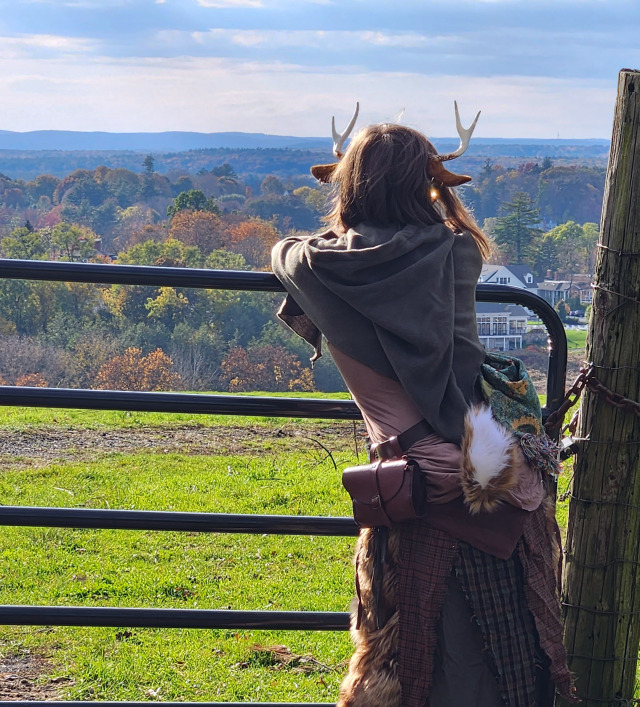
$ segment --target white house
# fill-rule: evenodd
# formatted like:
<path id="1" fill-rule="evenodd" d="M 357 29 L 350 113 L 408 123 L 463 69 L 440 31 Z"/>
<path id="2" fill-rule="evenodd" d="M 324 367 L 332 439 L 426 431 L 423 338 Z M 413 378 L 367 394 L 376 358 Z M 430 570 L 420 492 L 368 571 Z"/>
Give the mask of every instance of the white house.
<path id="1" fill-rule="evenodd" d="M 478 302 L 476 306 L 476 315 L 479 339 L 487 350 L 495 350 L 506 351 L 522 347 L 522 336 L 527 330 L 527 311 L 519 305 Z"/>
<path id="2" fill-rule="evenodd" d="M 506 265 L 484 264 L 478 282 L 516 286 L 531 291 L 547 300 L 554 307 L 558 301 L 568 299 L 572 293 L 579 294 L 581 303 L 590 303 L 592 298 L 591 276 L 578 274 L 569 276 L 569 279 L 551 279 L 554 274 L 549 272 L 543 282 L 537 282 L 533 273 L 527 265 Z"/>
<path id="3" fill-rule="evenodd" d="M 498 284 L 509 285 L 526 289 L 531 289 L 535 290 L 536 286 L 533 272 L 525 265 L 497 265 L 488 263 L 483 265 L 479 279 L 479 283 Z"/>
<path id="4" fill-rule="evenodd" d="M 558 301 L 568 299 L 570 295 L 571 285 L 571 281 L 564 281 L 546 280 L 537 284 L 537 293 L 549 302 L 552 306 L 556 305 Z"/>

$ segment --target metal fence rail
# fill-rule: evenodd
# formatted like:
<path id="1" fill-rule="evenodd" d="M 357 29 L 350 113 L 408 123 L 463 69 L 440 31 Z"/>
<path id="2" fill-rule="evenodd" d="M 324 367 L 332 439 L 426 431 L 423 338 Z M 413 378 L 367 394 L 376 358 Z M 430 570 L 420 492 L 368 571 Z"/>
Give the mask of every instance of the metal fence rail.
<path id="1" fill-rule="evenodd" d="M 361 418 L 353 401 L 244 396 L 39 388 L 0 386 L 0 405 L 111 410 L 169 412 L 276 417 L 321 418 L 352 420 Z M 294 535 L 356 536 L 358 529 L 352 518 L 334 518 L 60 508 L 0 506 L 0 525 L 43 527 L 179 531 L 185 532 L 266 533 Z M 189 610 L 85 607 L 0 606 L 0 624 L 132 627 L 261 629 L 343 631 L 349 629 L 349 615 L 343 612 L 318 612 Z M 266 273 L 159 267 L 10 260 L 0 260 L 0 278 L 92 283 L 277 292 L 283 289 L 273 274 Z M 562 323 L 550 304 L 533 293 L 511 286 L 479 284 L 477 290 L 478 301 L 520 304 L 535 312 L 543 322 L 549 334 L 549 355 L 545 417 L 559 407 L 564 395 L 567 345 Z M 166 702 L 167 707 L 238 707 L 246 703 Z M 147 702 L 98 702 L 101 707 L 141 706 Z M 251 703 L 262 707 L 303 707 L 300 703 Z M 47 702 L 53 705 L 78 707 L 85 702 Z M 35 704 L 26 700 L 0 703 L 20 707 Z M 304 707 L 330 707 L 327 703 L 305 703 Z"/>
<path id="2" fill-rule="evenodd" d="M 170 267 L 115 265 L 0 259 L 0 278 L 107 284 L 140 285 L 270 292 L 283 291 L 283 287 L 273 274 L 260 272 L 226 271 Z M 547 400 L 543 415 L 547 415 L 558 407 L 564 394 L 566 367 L 567 344 L 563 326 L 557 314 L 548 302 L 534 293 L 515 287 L 482 283 L 477 286 L 477 299 L 482 302 L 511 303 L 523 305 L 538 315 L 548 331 L 550 344 L 547 386 Z M 6 396 L 13 395 L 7 387 L 0 387 L 0 404 L 66 407 L 55 403 L 70 393 L 53 389 L 23 389 L 25 398 L 21 401 L 17 390 L 10 402 L 4 402 Z M 110 402 L 115 405 L 135 405 L 136 401 L 149 405 L 160 396 L 168 395 L 167 401 L 176 400 L 174 394 L 119 392 Z M 100 391 L 90 391 L 89 395 L 105 402 L 96 409 L 159 411 L 152 407 L 107 407 L 111 391 L 103 391 L 103 397 L 95 395 Z M 249 402 L 238 402 L 231 407 L 238 411 L 218 414 L 275 415 L 287 416 L 287 412 L 275 413 L 270 411 L 269 404 L 265 405 L 264 412 L 243 411 L 243 406 L 251 407 Z M 77 397 L 68 407 L 88 408 L 85 391 L 77 391 Z M 199 399 L 204 406 L 210 396 L 199 395 L 189 397 L 181 396 L 184 402 L 192 398 Z M 187 410 L 176 408 L 160 408 L 165 411 L 182 412 Z M 285 411 L 289 403 L 279 398 Z M 291 416 L 301 416 L 300 412 L 292 410 Z M 189 412 L 210 412 L 190 408 Z M 306 401 L 316 403 L 321 408 L 321 401 Z M 306 404 L 297 402 L 305 410 Z M 241 397 L 245 401 L 251 398 Z"/>

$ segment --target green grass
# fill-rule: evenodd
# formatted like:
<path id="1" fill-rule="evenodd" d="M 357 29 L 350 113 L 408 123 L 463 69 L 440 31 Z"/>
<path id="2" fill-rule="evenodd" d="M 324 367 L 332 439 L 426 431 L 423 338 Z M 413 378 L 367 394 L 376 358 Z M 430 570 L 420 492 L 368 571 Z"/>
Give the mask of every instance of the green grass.
<path id="1" fill-rule="evenodd" d="M 0 477 L 0 499 L 7 505 L 345 516 L 350 514 L 350 503 L 341 486 L 339 469 L 355 461 L 352 423 L 310 420 L 271 420 L 259 418 L 8 408 L 0 408 L 0 432 L 27 437 L 44 432 L 77 441 L 77 431 L 92 430 L 87 448 L 51 449 L 29 455 L 3 456 Z M 353 595 L 353 538 L 333 538 L 0 527 L 0 604 L 226 609 L 347 611 Z M 42 678 L 71 677 L 60 685 L 60 699 L 335 702 L 352 648 L 347 633 L 38 627 L 0 627 L 0 654 L 21 656 L 29 653 L 49 659 L 50 669 Z M 218 432 L 230 438 L 249 425 L 256 434 L 239 440 L 237 453 L 202 454 L 188 447 L 167 452 L 154 437 L 160 430 L 176 435 L 193 428 L 208 436 Z M 92 443 L 119 430 L 151 439 L 151 447 L 128 452 L 93 449 Z M 297 659 L 280 661 L 270 646 L 285 646 Z M 558 503 L 559 522 L 565 526 L 568 501 Z M 560 493 L 566 487 L 569 473 L 560 480 Z"/>
<path id="2" fill-rule="evenodd" d="M 348 610 L 353 592 L 352 563 L 354 538 L 302 537 L 0 527 L 0 603 L 78 606 L 116 606 L 207 609 Z M 351 422 L 287 421 L 299 436 L 278 438 L 282 420 L 252 421 L 264 431 L 261 445 L 251 444 L 237 454 L 208 455 L 164 452 L 157 445 L 134 453 L 99 453 L 76 448 L 68 461 L 63 455 L 4 458 L 0 481 L 0 499 L 10 505 L 348 516 L 350 505 L 333 462 L 340 468 L 354 462 Z M 334 701 L 352 647 L 347 633 L 73 628 L 0 627 L 0 653 L 17 656 L 28 652 L 50 658 L 52 668 L 48 677 L 71 676 L 74 681 L 61 683 L 62 699 L 260 701 Z M 95 429 L 134 426 L 152 431 L 159 426 L 193 423 L 193 417 L 169 415 L 11 409 L 2 411 L 0 425 L 7 432 L 90 427 Z M 295 656 L 312 656 L 313 660 L 278 661 L 271 652 L 256 650 L 255 646 L 285 645 Z M 234 435 L 233 419 L 224 418 L 226 434 Z M 313 442 L 323 430 L 322 443 L 332 454 Z M 220 423 L 212 417 L 201 423 L 212 427 Z M 246 426 L 246 417 L 235 422 Z"/>
<path id="3" fill-rule="evenodd" d="M 586 344 L 587 330 L 567 329 L 565 331 L 567 338 L 568 349 L 584 349 Z"/>

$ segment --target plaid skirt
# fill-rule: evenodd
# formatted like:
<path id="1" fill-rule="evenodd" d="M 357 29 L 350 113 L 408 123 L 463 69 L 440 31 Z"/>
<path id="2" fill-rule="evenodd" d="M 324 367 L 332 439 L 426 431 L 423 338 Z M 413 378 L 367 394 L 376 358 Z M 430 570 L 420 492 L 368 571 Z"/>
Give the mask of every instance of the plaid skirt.
<path id="1" fill-rule="evenodd" d="M 501 560 L 422 523 L 401 528 L 402 558 L 398 567 L 398 670 L 402 693 L 402 707 L 426 707 L 432 678 L 438 626 L 448 580 L 453 571 L 465 596 L 483 639 L 486 659 L 498 684 L 503 703 L 511 707 L 532 707 L 538 701 L 541 660 L 548 671 L 557 691 L 569 699 L 573 699 L 573 688 L 563 645 L 559 597 L 558 537 L 554 518 L 542 506 L 532 514 L 514 555 L 509 560 Z"/>
<path id="2" fill-rule="evenodd" d="M 373 531 L 362 531 L 359 541 L 356 562 L 359 592 L 358 611 L 354 613 L 352 626 L 356 650 L 341 690 L 339 707 L 425 707 L 429 705 L 440 618 L 452 575 L 461 588 L 482 639 L 484 656 L 498 686 L 499 699 L 509 707 L 530 707 L 541 704 L 539 680 L 542 666 L 559 694 L 574 702 L 574 691 L 563 645 L 558 585 L 558 539 L 554 518 L 541 507 L 532 513 L 513 556 L 507 560 L 498 559 L 431 526 L 425 520 L 402 525 L 389 531 L 386 552 L 376 568 L 381 537 Z"/>

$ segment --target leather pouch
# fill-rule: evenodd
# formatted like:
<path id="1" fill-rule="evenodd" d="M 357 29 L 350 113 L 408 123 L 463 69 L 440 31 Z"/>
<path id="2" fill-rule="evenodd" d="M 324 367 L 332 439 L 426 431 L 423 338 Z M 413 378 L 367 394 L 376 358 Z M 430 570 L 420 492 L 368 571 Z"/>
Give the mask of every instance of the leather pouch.
<path id="1" fill-rule="evenodd" d="M 372 459 L 371 463 L 347 468 L 343 471 L 342 480 L 344 486 L 352 498 L 354 518 L 359 527 L 393 526 L 392 524 L 414 520 L 424 515 L 426 508 L 426 478 L 416 462 L 405 457 L 400 454 L 390 459 Z M 371 457 L 375 457 L 376 451 L 382 445 L 372 447 Z M 395 442 L 395 438 L 389 441 Z"/>

